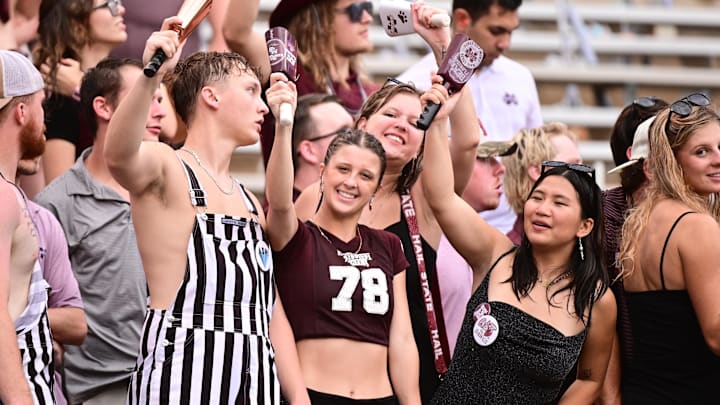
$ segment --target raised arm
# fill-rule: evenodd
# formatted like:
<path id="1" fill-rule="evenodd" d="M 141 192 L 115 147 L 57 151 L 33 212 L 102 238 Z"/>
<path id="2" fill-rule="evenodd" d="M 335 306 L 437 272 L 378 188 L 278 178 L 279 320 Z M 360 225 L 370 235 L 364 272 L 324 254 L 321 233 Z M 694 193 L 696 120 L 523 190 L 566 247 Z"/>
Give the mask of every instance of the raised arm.
<path id="1" fill-rule="evenodd" d="M 483 271 L 489 268 L 493 259 L 497 257 L 512 246 L 511 242 L 500 232 L 488 224 L 463 200 L 454 192 L 454 178 L 447 136 L 449 125 L 447 118 L 442 119 L 442 109 L 426 133 L 422 183 L 425 197 L 437 220 L 444 234 L 456 249 L 474 269 Z"/>
<path id="2" fill-rule="evenodd" d="M 682 240 L 679 249 L 685 283 L 705 340 L 709 348 L 716 356 L 720 356 L 720 296 L 717 292 L 720 288 L 720 257 L 714 253 L 720 241 L 720 225 L 711 217 L 707 215 L 688 215 L 679 225 L 676 231 L 680 233 L 678 240 Z M 703 235 L 699 239 L 697 235 Z"/>
<path id="3" fill-rule="evenodd" d="M 463 92 L 456 105 L 450 113 L 450 152 L 452 159 L 452 166 L 454 174 L 454 190 L 458 195 L 462 195 L 469 181 L 473 168 L 477 146 L 480 139 L 480 128 L 471 93 Z M 445 27 L 433 27 L 429 24 L 432 15 L 446 12 L 420 3 L 412 3 L 413 17 L 413 25 L 416 31 L 430 47 L 439 66 L 441 63 L 451 39 L 449 28 Z"/>
<path id="4" fill-rule="evenodd" d="M 267 231 L 270 242 L 274 250 L 281 250 L 297 231 L 297 219 L 292 196 L 294 173 L 292 158 L 292 125 L 283 125 L 276 118 L 274 143 L 266 170 L 266 188 L 265 193 L 268 204 L 267 223 Z M 294 114 L 296 103 L 296 91 L 294 83 L 290 82 L 282 73 L 273 73 L 271 77 L 271 86 L 266 93 L 268 104 L 273 114 L 277 117 L 281 103 L 290 103 Z"/>
<path id="5" fill-rule="evenodd" d="M 466 188 L 471 177 L 476 156 L 476 152 L 480 139 L 480 128 L 472 97 L 471 91 L 463 91 L 456 106 L 450 114 L 450 123 L 451 135 L 449 141 L 449 147 L 453 168 L 454 182 L 453 182 L 455 194 L 462 195 Z"/>
<path id="6" fill-rule="evenodd" d="M 253 30 L 254 22 L 257 20 L 260 0 L 229 0 L 222 31 L 226 42 L 229 48 L 247 58 L 251 65 L 259 67 L 261 75 L 261 83 L 267 82 L 271 72 L 269 59 L 264 34 Z"/>
<path id="7" fill-rule="evenodd" d="M 213 0 L 213 5 L 208 16 L 208 21 L 212 29 L 212 35 L 208 43 L 208 50 L 211 51 L 225 52 L 229 50 L 229 48 L 225 40 L 223 32 L 223 27 L 226 16 L 227 15 L 229 0 Z"/>
<path id="8" fill-rule="evenodd" d="M 139 194 L 153 184 L 162 184 L 162 162 L 153 151 L 162 148 L 162 144 L 142 143 L 147 114 L 154 95 L 165 73 L 172 70 L 176 64 L 181 52 L 181 47 L 176 32 L 169 29 L 171 25 L 181 22 L 176 16 L 164 20 L 161 31 L 153 33 L 147 41 L 143 56 L 143 63 L 147 64 L 157 49 L 162 49 L 168 57 L 155 76 L 151 78 L 142 75 L 115 111 L 108 125 L 104 151 L 104 155 L 113 177 L 132 194 Z"/>
<path id="9" fill-rule="evenodd" d="M 320 182 L 318 181 L 304 189 L 295 201 L 295 208 L 297 217 L 302 221 L 305 221 L 311 218 L 314 214 L 318 206 L 320 190 Z"/>
<path id="10" fill-rule="evenodd" d="M 559 404 L 592 404 L 599 398 L 606 373 L 613 343 L 617 311 L 615 300 L 612 292 L 608 290 L 592 307 L 591 322 L 578 362 L 576 380 L 572 383 L 559 402 Z"/>
<path id="11" fill-rule="evenodd" d="M 4 207 L 0 211 L 0 370 L 0 402 L 8 404 L 33 404 L 29 388 L 21 367 L 21 359 L 18 347 L 14 324 L 10 316 L 9 309 L 10 281 L 11 249 L 14 234 L 19 224 L 20 209 L 15 193 L 4 180 L 0 180 L 0 206 Z"/>

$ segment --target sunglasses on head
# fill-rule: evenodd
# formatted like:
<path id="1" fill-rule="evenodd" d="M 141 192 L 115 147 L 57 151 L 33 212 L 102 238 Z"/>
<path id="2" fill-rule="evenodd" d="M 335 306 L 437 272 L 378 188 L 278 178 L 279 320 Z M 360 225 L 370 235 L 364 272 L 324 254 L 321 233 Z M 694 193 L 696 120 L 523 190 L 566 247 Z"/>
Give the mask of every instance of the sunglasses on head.
<path id="1" fill-rule="evenodd" d="M 330 133 L 311 138 L 307 139 L 309 142 L 313 142 L 321 140 L 326 138 L 333 137 L 333 138 L 339 135 L 347 132 L 351 129 L 347 127 L 343 127 Z"/>
<path id="2" fill-rule="evenodd" d="M 108 0 L 108 1 L 100 5 L 96 6 L 92 8 L 93 11 L 96 10 L 104 8 L 108 8 L 110 12 L 110 14 L 114 17 L 118 15 L 119 11 L 119 7 L 123 5 L 121 0 Z"/>
<path id="3" fill-rule="evenodd" d="M 654 96 L 645 96 L 647 97 L 642 97 L 634 99 L 633 102 L 633 107 L 635 108 L 639 107 L 645 109 L 651 108 L 657 105 L 659 100 L 659 98 Z"/>
<path id="4" fill-rule="evenodd" d="M 363 16 L 363 12 L 366 11 L 371 17 L 373 14 L 373 3 L 370 1 L 364 1 L 362 2 L 354 3 L 344 8 L 336 9 L 336 12 L 341 13 L 347 13 L 352 23 L 356 23 L 361 21 Z"/>
<path id="5" fill-rule="evenodd" d="M 688 117 L 691 113 L 694 106 L 701 107 L 710 105 L 711 101 L 708 96 L 700 92 L 689 94 L 689 95 L 675 102 L 670 105 L 667 120 L 665 126 L 665 132 L 667 135 L 670 131 L 670 123 L 673 112 L 674 113 L 682 118 Z"/>
<path id="6" fill-rule="evenodd" d="M 543 161 L 541 165 L 541 176 L 547 171 L 551 170 L 555 168 L 566 168 L 577 173 L 589 174 L 592 179 L 595 180 L 595 170 L 593 167 L 581 164 L 576 164 L 559 161 Z"/>
<path id="7" fill-rule="evenodd" d="M 400 85 L 404 84 L 404 83 L 395 78 L 391 77 L 387 77 L 387 78 L 382 87 L 386 87 L 392 85 Z"/>

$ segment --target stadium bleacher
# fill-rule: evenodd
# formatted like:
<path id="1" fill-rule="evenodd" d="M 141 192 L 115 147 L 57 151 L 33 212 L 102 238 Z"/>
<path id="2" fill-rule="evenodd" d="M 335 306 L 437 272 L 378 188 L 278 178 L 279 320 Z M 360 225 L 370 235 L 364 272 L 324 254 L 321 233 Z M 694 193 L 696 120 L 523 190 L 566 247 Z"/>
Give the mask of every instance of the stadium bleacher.
<path id="1" fill-rule="evenodd" d="M 620 109 L 636 96 L 655 95 L 671 101 L 691 91 L 702 89 L 711 93 L 720 87 L 720 41 L 720 19 L 717 12 L 718 0 L 643 1 L 635 0 L 525 0 L 520 8 L 521 26 L 514 34 L 509 56 L 526 65 L 534 73 L 540 95 L 544 120 L 565 122 L 590 138 L 581 142 L 581 151 L 585 160 L 604 172 L 611 166 L 607 135 Z M 375 50 L 363 59 L 367 73 L 379 80 L 400 73 L 428 51 L 419 37 L 413 35 L 393 38 L 386 36 L 379 24 L 370 29 Z M 252 190 L 261 193 L 264 182 L 258 146 L 238 149 L 233 166 Z M 260 17 L 254 27 L 260 31 L 267 29 L 267 19 L 279 0 L 260 0 Z M 426 0 L 430 5 L 450 11 L 452 0 Z"/>

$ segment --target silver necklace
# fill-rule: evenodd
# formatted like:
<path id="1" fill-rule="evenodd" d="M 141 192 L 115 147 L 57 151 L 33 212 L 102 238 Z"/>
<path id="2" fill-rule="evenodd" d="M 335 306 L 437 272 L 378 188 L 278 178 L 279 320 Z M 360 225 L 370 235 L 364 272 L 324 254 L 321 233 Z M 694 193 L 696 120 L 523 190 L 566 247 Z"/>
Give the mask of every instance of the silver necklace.
<path id="1" fill-rule="evenodd" d="M 232 195 L 235 189 L 234 185 L 234 181 L 230 176 L 231 183 L 231 187 L 229 191 L 225 191 L 220 185 L 219 183 L 206 167 L 203 164 L 196 152 L 186 147 L 182 147 L 181 149 L 189 153 L 194 157 L 198 164 L 205 172 L 210 178 L 221 192 L 226 195 Z"/>
<path id="2" fill-rule="evenodd" d="M 370 260 L 372 260 L 370 253 L 358 253 L 361 251 L 363 243 L 363 239 L 358 227 L 356 227 L 357 235 L 359 239 L 359 245 L 355 252 L 344 252 L 337 248 L 337 247 L 329 238 L 324 232 L 321 227 L 316 224 L 315 225 L 321 235 L 336 251 L 338 256 L 342 257 L 346 263 L 352 266 L 368 266 Z"/>

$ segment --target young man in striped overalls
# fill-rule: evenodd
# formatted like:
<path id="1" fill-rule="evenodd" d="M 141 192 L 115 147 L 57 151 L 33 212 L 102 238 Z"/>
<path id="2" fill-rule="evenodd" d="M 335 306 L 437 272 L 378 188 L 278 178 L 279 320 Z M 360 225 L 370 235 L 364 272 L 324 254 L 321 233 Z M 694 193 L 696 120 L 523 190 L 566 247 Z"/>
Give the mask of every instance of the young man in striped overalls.
<path id="1" fill-rule="evenodd" d="M 284 394 L 291 400 L 307 393 L 300 379 L 293 338 L 287 323 L 269 322 L 274 311 L 283 311 L 276 298 L 271 253 L 263 228 L 265 220 L 256 197 L 230 176 L 230 160 L 236 147 L 257 143 L 264 114 L 269 111 L 261 98 L 260 83 L 255 72 L 240 54 L 201 52 L 190 56 L 175 68 L 171 91 L 176 109 L 189 130 L 183 149 L 176 151 L 164 144 L 141 142 L 145 115 L 153 93 L 163 76 L 176 66 L 180 48 L 177 33 L 168 28 L 180 20 L 174 17 L 164 20 L 162 31 L 150 35 L 142 59 L 146 64 L 159 48 L 169 57 L 153 77 L 141 77 L 116 110 L 110 122 L 104 153 L 113 177 L 130 192 L 134 224 L 148 284 L 150 299 L 137 364 L 128 393 L 129 404 L 277 404 L 279 400 L 278 368 L 282 371 Z M 277 366 L 273 348 L 278 351 Z"/>
<path id="2" fill-rule="evenodd" d="M 52 343 L 47 314 L 47 284 L 43 278 L 39 262 L 39 249 L 35 228 L 29 216 L 24 195 L 14 183 L 18 162 L 22 159 L 36 158 L 44 152 L 45 138 L 43 132 L 44 113 L 42 107 L 44 83 L 39 73 L 27 58 L 17 52 L 0 50 L 0 371 L 0 403 L 25 404 L 54 404 L 52 389 Z"/>

